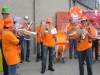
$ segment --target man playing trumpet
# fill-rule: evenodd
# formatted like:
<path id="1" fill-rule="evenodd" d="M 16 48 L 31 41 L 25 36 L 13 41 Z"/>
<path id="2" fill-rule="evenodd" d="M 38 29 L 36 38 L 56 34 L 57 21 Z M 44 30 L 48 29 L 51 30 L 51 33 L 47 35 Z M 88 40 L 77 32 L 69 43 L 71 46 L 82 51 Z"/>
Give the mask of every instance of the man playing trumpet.
<path id="1" fill-rule="evenodd" d="M 77 38 L 78 42 L 77 47 L 78 54 L 79 64 L 79 70 L 80 74 L 78 75 L 84 75 L 84 65 L 83 67 L 84 63 L 84 55 L 86 58 L 87 68 L 87 72 L 88 74 L 86 75 L 93 75 L 92 72 L 92 47 L 91 49 L 92 45 L 92 40 L 93 40 L 95 36 L 95 32 L 93 27 L 92 26 L 88 26 L 87 24 L 88 22 L 87 17 L 83 16 L 81 20 L 82 25 L 81 29 L 83 30 L 83 33 L 78 32 Z M 85 37 L 82 37 L 83 36 Z"/>

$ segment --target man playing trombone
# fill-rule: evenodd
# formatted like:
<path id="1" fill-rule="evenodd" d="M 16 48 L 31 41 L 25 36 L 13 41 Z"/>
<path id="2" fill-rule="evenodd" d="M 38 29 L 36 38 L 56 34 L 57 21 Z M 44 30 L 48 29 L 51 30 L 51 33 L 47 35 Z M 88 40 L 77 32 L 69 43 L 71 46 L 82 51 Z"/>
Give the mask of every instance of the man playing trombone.
<path id="1" fill-rule="evenodd" d="M 22 29 L 24 29 L 28 32 L 25 33 L 24 39 L 21 45 L 21 62 L 19 63 L 23 63 L 24 61 L 24 57 L 25 45 L 25 43 L 27 47 L 26 50 L 27 48 L 26 52 L 26 56 L 25 61 L 30 62 L 29 57 L 30 59 L 30 49 L 31 37 L 30 33 L 27 31 L 32 31 L 32 21 L 31 23 L 28 17 L 29 16 L 25 16 L 24 18 L 24 22 L 22 26 Z"/>

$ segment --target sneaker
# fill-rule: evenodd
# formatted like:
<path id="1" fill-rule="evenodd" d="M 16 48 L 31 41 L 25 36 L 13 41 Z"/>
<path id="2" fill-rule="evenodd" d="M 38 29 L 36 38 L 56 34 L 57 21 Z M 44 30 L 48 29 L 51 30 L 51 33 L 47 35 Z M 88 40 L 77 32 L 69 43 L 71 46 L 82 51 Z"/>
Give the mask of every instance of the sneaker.
<path id="1" fill-rule="evenodd" d="M 45 70 L 43 68 L 41 71 L 41 74 L 44 74 L 45 72 Z"/>
<path id="2" fill-rule="evenodd" d="M 31 62 L 29 61 L 31 60 L 27 59 L 24 61 Z"/>
<path id="3" fill-rule="evenodd" d="M 69 58 L 72 59 L 71 55 Z"/>
<path id="4" fill-rule="evenodd" d="M 48 70 L 52 71 L 56 71 L 52 68 L 48 68 Z"/>
<path id="5" fill-rule="evenodd" d="M 25 60 L 21 60 L 20 63 L 23 63 L 24 61 Z"/>

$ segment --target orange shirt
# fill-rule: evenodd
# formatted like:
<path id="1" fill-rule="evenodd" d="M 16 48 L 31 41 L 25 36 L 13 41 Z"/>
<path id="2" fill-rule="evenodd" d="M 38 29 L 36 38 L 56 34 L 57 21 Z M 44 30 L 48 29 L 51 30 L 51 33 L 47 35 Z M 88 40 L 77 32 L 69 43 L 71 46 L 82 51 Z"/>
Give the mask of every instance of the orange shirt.
<path id="1" fill-rule="evenodd" d="M 42 35 L 43 27 L 39 26 L 36 27 L 36 32 L 40 31 L 39 32 L 39 34 L 37 34 L 37 42 L 42 42 L 42 37 L 43 39 Z"/>
<path id="2" fill-rule="evenodd" d="M 0 21 L 0 28 L 1 32 L 4 26 L 4 20 L 2 18 Z M 2 34 L 0 32 L 0 40 L 2 38 Z"/>
<path id="3" fill-rule="evenodd" d="M 59 29 L 61 30 L 57 30 L 57 34 L 55 35 L 64 35 L 66 34 L 62 31 L 64 30 Z"/>
<path id="4" fill-rule="evenodd" d="M 92 41 L 90 44 L 88 36 L 86 35 L 84 40 L 86 41 L 82 42 L 78 42 L 77 47 L 78 52 L 79 51 L 83 51 L 91 47 L 92 45 Z M 91 34 L 94 38 L 96 34 L 95 35 L 95 31 L 93 27 L 91 25 L 92 34 Z M 88 26 L 87 25 L 86 31 L 89 31 L 87 30 Z"/>
<path id="5" fill-rule="evenodd" d="M 17 64 L 20 62 L 20 55 L 19 57 L 20 50 L 17 45 L 18 45 L 19 41 L 13 33 L 13 32 L 10 31 L 6 29 L 5 28 L 2 34 L 2 46 L 5 59 L 8 65 L 12 65 Z"/>
<path id="6" fill-rule="evenodd" d="M 55 43 L 55 39 L 53 34 L 46 32 L 43 37 L 43 45 L 50 47 L 54 47 Z M 50 29 L 56 28 L 54 26 L 50 25 Z M 45 28 L 44 27 L 44 29 L 45 29 Z"/>
<path id="7" fill-rule="evenodd" d="M 74 24 L 69 24 L 69 26 L 67 27 L 67 31 L 68 33 L 71 29 L 72 31 L 72 28 L 76 25 Z M 77 34 L 73 35 L 67 37 L 70 39 L 75 39 L 77 35 Z"/>

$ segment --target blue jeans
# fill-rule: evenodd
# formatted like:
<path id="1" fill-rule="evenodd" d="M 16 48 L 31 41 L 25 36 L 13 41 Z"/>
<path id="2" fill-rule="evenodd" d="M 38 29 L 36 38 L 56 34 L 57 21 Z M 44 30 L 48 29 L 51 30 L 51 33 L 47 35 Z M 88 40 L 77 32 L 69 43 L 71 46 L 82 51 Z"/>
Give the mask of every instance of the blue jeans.
<path id="1" fill-rule="evenodd" d="M 42 58 L 42 51 L 43 49 L 42 42 L 37 42 L 37 59 L 39 59 L 40 57 L 40 52 L 41 50 L 41 60 Z"/>
<path id="2" fill-rule="evenodd" d="M 53 67 L 53 65 L 52 61 L 53 57 L 54 47 L 43 46 L 43 50 L 42 63 L 42 69 L 44 69 L 45 71 L 46 67 L 46 61 L 48 52 L 49 50 L 49 63 L 48 67 L 51 68 Z"/>
<path id="3" fill-rule="evenodd" d="M 79 63 L 79 70 L 80 74 L 78 75 L 84 75 L 84 55 L 86 60 L 87 66 L 87 72 L 88 74 L 86 75 L 93 75 L 92 72 L 92 48 L 88 48 L 90 49 L 86 49 L 85 51 L 78 51 L 78 55 Z"/>
<path id="4" fill-rule="evenodd" d="M 77 49 L 76 51 L 77 47 L 77 40 L 75 39 L 69 39 L 69 46 L 70 44 L 69 51 L 69 57 L 72 57 L 72 53 L 73 47 L 74 45 L 74 57 L 77 57 Z"/>
<path id="5" fill-rule="evenodd" d="M 25 38 L 21 44 L 21 60 L 24 60 L 24 55 L 25 51 L 24 53 L 25 49 L 25 45 L 26 47 L 26 59 L 29 59 L 30 55 L 30 46 L 31 40 L 25 40 Z"/>
<path id="6" fill-rule="evenodd" d="M 10 75 L 17 75 L 17 64 L 13 65 L 8 66 L 9 74 Z"/>

